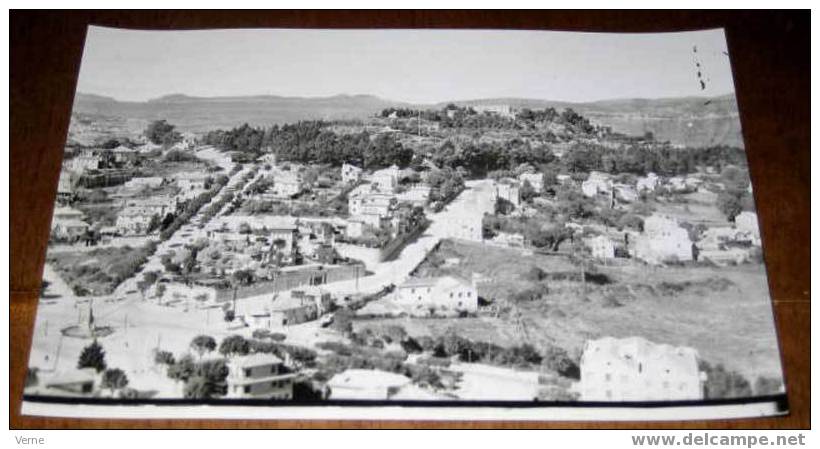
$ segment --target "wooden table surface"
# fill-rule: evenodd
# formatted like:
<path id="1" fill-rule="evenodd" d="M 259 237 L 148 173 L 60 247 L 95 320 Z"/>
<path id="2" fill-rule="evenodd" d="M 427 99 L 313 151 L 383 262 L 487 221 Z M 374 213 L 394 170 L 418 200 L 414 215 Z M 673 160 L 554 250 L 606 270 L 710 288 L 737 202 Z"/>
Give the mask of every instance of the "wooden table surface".
<path id="1" fill-rule="evenodd" d="M 423 428 L 804 428 L 810 427 L 810 21 L 808 12 L 620 12 L 530 11 L 500 12 L 478 11 L 283 11 L 273 12 L 243 11 L 151 12 L 102 11 L 44 12 L 12 11 L 10 15 L 11 228 L 10 321 L 10 424 L 12 428 Z M 497 28 L 624 32 L 662 32 L 724 27 L 727 33 L 741 118 L 764 242 L 764 249 L 784 364 L 791 414 L 780 418 L 690 422 L 634 423 L 398 422 L 328 421 L 88 420 L 20 416 L 20 403 L 54 198 L 87 24 L 154 29 L 267 27 L 350 28 Z"/>

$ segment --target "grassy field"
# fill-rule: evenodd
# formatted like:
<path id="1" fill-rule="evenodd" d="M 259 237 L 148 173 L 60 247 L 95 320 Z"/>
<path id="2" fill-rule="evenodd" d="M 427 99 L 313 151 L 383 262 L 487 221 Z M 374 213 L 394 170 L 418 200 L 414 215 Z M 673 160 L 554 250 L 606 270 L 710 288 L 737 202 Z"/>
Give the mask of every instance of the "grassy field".
<path id="1" fill-rule="evenodd" d="M 780 377 L 780 362 L 764 266 L 754 264 L 722 268 L 691 266 L 656 268 L 630 261 L 620 261 L 607 266 L 596 266 L 594 270 L 610 279 L 610 283 L 601 285 L 587 281 L 585 294 L 581 283 L 576 280 L 543 280 L 550 290 L 541 300 L 509 302 L 516 305 L 511 313 L 460 319 L 418 319 L 404 318 L 359 322 L 357 327 L 388 322 L 403 325 L 411 335 L 440 335 L 449 331 L 474 340 L 491 341 L 504 346 L 530 342 L 538 347 L 551 343 L 563 347 L 572 355 L 579 356 L 586 340 L 605 336 L 624 337 L 637 335 L 658 343 L 691 346 L 698 350 L 702 358 L 714 364 L 722 363 L 728 368 L 739 371 L 752 381 L 759 376 Z M 478 244 L 444 241 L 436 256 L 444 259 L 458 257 L 461 261 L 452 267 L 434 268 L 427 262 L 419 270 L 422 274 L 431 275 L 451 272 L 467 276 L 474 272 L 494 279 L 479 289 L 480 296 L 499 298 L 507 297 L 536 283 L 525 279 L 527 271 L 536 266 L 549 273 L 579 270 L 565 257 L 540 255 L 524 256 L 520 251 L 490 247 Z"/>
<path id="2" fill-rule="evenodd" d="M 47 256 L 48 261 L 72 289 L 81 289 L 85 294 L 100 295 L 106 295 L 112 293 L 117 285 L 132 274 L 150 252 L 145 246 L 135 247 L 127 247 L 97 248 L 86 252 L 82 251 L 51 254 Z"/>

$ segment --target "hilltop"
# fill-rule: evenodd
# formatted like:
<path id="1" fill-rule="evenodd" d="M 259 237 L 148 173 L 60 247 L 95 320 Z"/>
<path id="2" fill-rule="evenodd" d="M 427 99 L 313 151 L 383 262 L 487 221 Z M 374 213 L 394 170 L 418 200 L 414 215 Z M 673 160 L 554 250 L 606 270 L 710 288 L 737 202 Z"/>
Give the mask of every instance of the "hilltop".
<path id="1" fill-rule="evenodd" d="M 196 97 L 179 94 L 168 95 L 143 102 L 128 102 L 93 94 L 77 93 L 74 104 L 74 113 L 99 115 L 147 122 L 151 120 L 164 119 L 176 124 L 181 131 L 202 132 L 219 128 L 230 128 L 246 123 L 256 126 L 289 123 L 305 120 L 365 119 L 389 107 L 440 108 L 451 102 L 443 102 L 435 105 L 414 105 L 370 95 L 338 95 L 327 97 L 294 97 L 269 95 L 218 97 Z M 464 106 L 507 104 L 515 108 L 543 109 L 549 107 L 558 109 L 571 108 L 590 119 L 593 123 L 611 127 L 616 131 L 632 135 L 641 135 L 650 131 L 660 140 L 668 140 L 672 143 L 699 146 L 723 144 L 743 146 L 738 110 L 734 96 L 730 94 L 717 97 L 695 97 L 648 99 L 622 99 L 580 103 L 518 98 L 497 98 L 452 102 Z"/>

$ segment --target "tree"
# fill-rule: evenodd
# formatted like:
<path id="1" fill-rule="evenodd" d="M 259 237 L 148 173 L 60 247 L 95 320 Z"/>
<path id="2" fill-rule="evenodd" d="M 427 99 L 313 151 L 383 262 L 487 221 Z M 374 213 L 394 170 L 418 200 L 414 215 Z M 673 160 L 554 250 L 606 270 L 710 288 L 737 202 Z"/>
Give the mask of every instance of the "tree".
<path id="1" fill-rule="evenodd" d="M 192 340 L 190 347 L 196 351 L 199 354 L 200 358 L 207 352 L 210 352 L 217 348 L 216 342 L 214 338 L 210 336 L 204 335 L 199 335 Z"/>
<path id="2" fill-rule="evenodd" d="M 40 294 L 41 297 L 45 295 L 46 289 L 47 291 L 49 284 L 50 286 L 50 281 L 43 279 L 41 283 Z"/>
<path id="3" fill-rule="evenodd" d="M 158 299 L 158 301 L 161 305 L 162 298 L 166 290 L 166 285 L 161 283 L 157 285 L 156 291 L 156 295 Z"/>
<path id="4" fill-rule="evenodd" d="M 159 215 L 160 214 L 153 214 L 146 229 L 146 233 L 149 234 L 156 230 L 162 225 L 162 221 Z"/>
<path id="5" fill-rule="evenodd" d="M 226 309 L 224 312 L 224 321 L 229 323 L 234 321 L 235 317 L 235 314 L 234 310 L 230 309 Z"/>
<path id="6" fill-rule="evenodd" d="M 214 389 L 212 384 L 206 379 L 200 376 L 193 376 L 185 383 L 184 392 L 184 397 L 187 399 L 208 399 L 214 396 Z"/>
<path id="7" fill-rule="evenodd" d="M 32 368 L 27 368 L 24 386 L 26 387 L 34 386 L 38 385 L 39 381 L 38 376 L 38 368 L 34 367 Z"/>
<path id="8" fill-rule="evenodd" d="M 245 338 L 240 335 L 232 335 L 223 339 L 219 347 L 219 353 L 226 356 L 235 355 L 245 355 L 249 353 L 250 349 L 249 343 Z"/>
<path id="9" fill-rule="evenodd" d="M 113 369 L 107 369 L 103 374 L 101 382 L 101 387 L 110 389 L 113 395 L 115 390 L 119 390 L 126 387 L 129 382 L 127 377 L 124 371 L 118 368 Z"/>
<path id="10" fill-rule="evenodd" d="M 154 362 L 157 364 L 170 366 L 175 364 L 175 360 L 173 354 L 170 352 L 161 350 L 156 352 L 154 359 Z"/>
<path id="11" fill-rule="evenodd" d="M 181 141 L 181 135 L 175 131 L 175 126 L 170 124 L 165 120 L 157 120 L 150 123 L 146 129 L 145 132 L 146 137 L 153 143 L 159 145 L 172 145 L 177 142 Z"/>
<path id="12" fill-rule="evenodd" d="M 103 371 L 106 369 L 105 352 L 95 339 L 90 345 L 85 347 L 82 351 L 79 358 L 77 367 L 80 369 L 85 368 L 94 368 L 98 373 Z"/>
<path id="13" fill-rule="evenodd" d="M 245 269 L 241 270 L 238 270 L 233 273 L 233 278 L 237 283 L 241 284 L 248 285 L 252 284 L 254 280 L 254 276 L 253 272 L 249 269 Z"/>
<path id="14" fill-rule="evenodd" d="M 735 371 L 728 371 L 721 363 L 714 367 L 705 361 L 700 361 L 700 369 L 707 373 L 707 379 L 705 387 L 707 399 L 735 398 L 743 398 L 752 396 L 752 389 L 748 380 L 739 373 Z"/>
<path id="15" fill-rule="evenodd" d="M 226 394 L 226 387 L 225 380 L 229 374 L 229 370 L 224 360 L 213 360 L 200 363 L 195 365 L 192 376 L 187 379 L 184 394 L 186 398 L 193 399 L 208 399 L 216 396 L 220 396 Z"/>
<path id="16" fill-rule="evenodd" d="M 168 366 L 167 375 L 170 379 L 181 381 L 187 381 L 194 374 L 195 366 L 193 358 L 189 355 L 185 355 L 178 361 Z"/>
<path id="17" fill-rule="evenodd" d="M 580 379 L 580 370 L 576 362 L 569 357 L 565 349 L 556 346 L 550 345 L 545 350 L 543 363 L 545 367 L 556 372 L 565 377 L 576 379 Z"/>
<path id="18" fill-rule="evenodd" d="M 137 282 L 137 286 L 144 300 L 145 292 L 158 280 L 159 276 L 158 272 L 154 271 L 150 271 L 143 273 L 141 280 Z"/>
<path id="19" fill-rule="evenodd" d="M 520 190 L 520 195 L 523 202 L 528 202 L 534 197 L 538 196 L 538 194 L 534 187 L 530 183 L 528 180 L 525 180 Z"/>
<path id="20" fill-rule="evenodd" d="M 728 220 L 733 222 L 735 217 L 743 211 L 743 203 L 742 198 L 744 194 L 744 190 L 736 189 L 731 190 L 727 189 L 718 193 L 717 206 L 720 210 L 727 218 Z"/>

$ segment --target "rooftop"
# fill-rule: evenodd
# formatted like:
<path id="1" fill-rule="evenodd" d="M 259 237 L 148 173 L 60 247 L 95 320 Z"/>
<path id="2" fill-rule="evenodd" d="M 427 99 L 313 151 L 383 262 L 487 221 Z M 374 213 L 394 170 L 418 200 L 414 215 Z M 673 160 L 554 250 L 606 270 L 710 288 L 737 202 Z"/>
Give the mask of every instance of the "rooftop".
<path id="1" fill-rule="evenodd" d="M 341 373 L 335 375 L 326 383 L 329 387 L 357 389 L 385 389 L 391 387 L 398 387 L 406 385 L 410 383 L 411 379 L 405 376 L 389 372 L 379 370 L 349 369 Z"/>
<path id="2" fill-rule="evenodd" d="M 272 354 L 260 353 L 255 353 L 249 355 L 236 357 L 228 362 L 233 366 L 240 368 L 249 368 L 262 366 L 282 364 L 284 360 Z"/>

